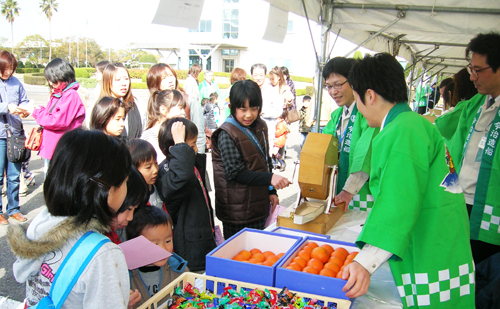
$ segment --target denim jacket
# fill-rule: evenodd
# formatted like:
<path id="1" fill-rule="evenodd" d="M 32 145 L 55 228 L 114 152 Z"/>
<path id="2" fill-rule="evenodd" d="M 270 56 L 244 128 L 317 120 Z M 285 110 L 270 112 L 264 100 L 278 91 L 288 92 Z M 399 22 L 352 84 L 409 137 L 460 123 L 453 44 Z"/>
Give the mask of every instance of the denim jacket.
<path id="1" fill-rule="evenodd" d="M 19 115 L 11 115 L 8 110 L 8 104 L 25 105 L 29 102 L 26 95 L 26 92 L 21 82 L 20 82 L 16 77 L 12 76 L 5 81 L 0 78 L 0 138 L 5 139 L 7 136 L 5 132 L 5 123 L 3 115 L 7 117 L 9 125 L 10 125 L 14 135 L 18 135 L 21 133 L 22 121 Z"/>

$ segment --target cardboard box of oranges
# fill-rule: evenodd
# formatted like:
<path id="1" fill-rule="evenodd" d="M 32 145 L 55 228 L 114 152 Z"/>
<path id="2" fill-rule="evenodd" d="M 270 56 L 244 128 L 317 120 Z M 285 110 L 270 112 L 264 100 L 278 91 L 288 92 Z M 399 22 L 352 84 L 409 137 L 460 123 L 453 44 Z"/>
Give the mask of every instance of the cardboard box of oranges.
<path id="1" fill-rule="evenodd" d="M 302 238 L 298 236 L 286 235 L 279 234 L 247 228 L 234 235 L 212 251 L 206 257 L 206 275 L 229 279 L 270 286 L 274 286 L 275 275 L 277 266 L 287 254 L 292 252 L 295 248 L 301 242 Z"/>
<path id="2" fill-rule="evenodd" d="M 281 234 L 299 236 L 303 238 L 308 237 L 314 237 L 319 238 L 330 239 L 330 236 L 328 235 L 319 234 L 311 232 L 294 229 L 283 227 L 277 227 L 271 230 L 271 232 L 275 233 L 279 233 Z"/>
<path id="3" fill-rule="evenodd" d="M 352 262 L 359 250 L 354 244 L 340 241 L 328 240 L 321 238 L 307 237 L 291 252 L 287 254 L 278 266 L 276 272 L 275 287 L 281 288 L 285 286 L 292 290 L 331 297 L 342 299 L 349 299 L 342 290 L 347 281 L 341 279 L 342 271 L 344 266 Z"/>

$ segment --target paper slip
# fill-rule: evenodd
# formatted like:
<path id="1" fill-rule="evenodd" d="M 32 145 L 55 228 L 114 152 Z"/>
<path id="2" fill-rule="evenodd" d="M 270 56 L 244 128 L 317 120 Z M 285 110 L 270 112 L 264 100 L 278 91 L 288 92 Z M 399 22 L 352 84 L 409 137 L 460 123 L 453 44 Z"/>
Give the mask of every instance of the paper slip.
<path id="1" fill-rule="evenodd" d="M 359 225 L 350 226 L 352 227 L 347 227 L 348 230 L 358 233 L 358 234 L 361 233 L 362 229 L 364 224 L 357 224 Z"/>
<path id="2" fill-rule="evenodd" d="M 131 270 L 144 266 L 151 264 L 164 259 L 172 255 L 171 253 L 165 250 L 146 239 L 143 235 L 133 239 L 119 244 L 124 253 L 127 264 L 128 269 Z"/>

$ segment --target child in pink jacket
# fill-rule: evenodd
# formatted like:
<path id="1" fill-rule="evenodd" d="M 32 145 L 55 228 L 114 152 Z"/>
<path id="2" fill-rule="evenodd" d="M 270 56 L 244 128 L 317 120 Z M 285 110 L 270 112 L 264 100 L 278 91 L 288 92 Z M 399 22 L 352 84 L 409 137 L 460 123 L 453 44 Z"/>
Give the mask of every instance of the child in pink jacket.
<path id="1" fill-rule="evenodd" d="M 43 134 L 43 138 L 39 154 L 44 160 L 44 171 L 47 171 L 49 162 L 52 157 L 55 147 L 61 136 L 66 132 L 72 130 L 81 126 L 85 118 L 85 108 L 77 92 L 79 85 L 76 81 L 74 68 L 65 60 L 58 58 L 54 58 L 47 66 L 43 72 L 51 88 L 51 97 L 46 107 L 37 107 L 32 111 L 32 115 L 38 124 L 44 128 Z"/>

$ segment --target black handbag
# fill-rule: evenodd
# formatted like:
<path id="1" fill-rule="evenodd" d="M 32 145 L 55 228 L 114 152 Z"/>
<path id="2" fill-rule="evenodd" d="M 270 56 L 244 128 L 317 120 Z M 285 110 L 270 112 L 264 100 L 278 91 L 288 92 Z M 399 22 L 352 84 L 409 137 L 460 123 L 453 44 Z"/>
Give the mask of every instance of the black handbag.
<path id="1" fill-rule="evenodd" d="M 25 148 L 25 142 L 26 138 L 24 134 L 24 130 L 21 122 L 21 131 L 19 136 L 13 134 L 7 118 L 4 114 L 2 119 L 4 119 L 7 139 L 7 157 L 10 163 L 20 163 L 25 162 L 29 160 L 31 156 L 31 150 Z"/>

